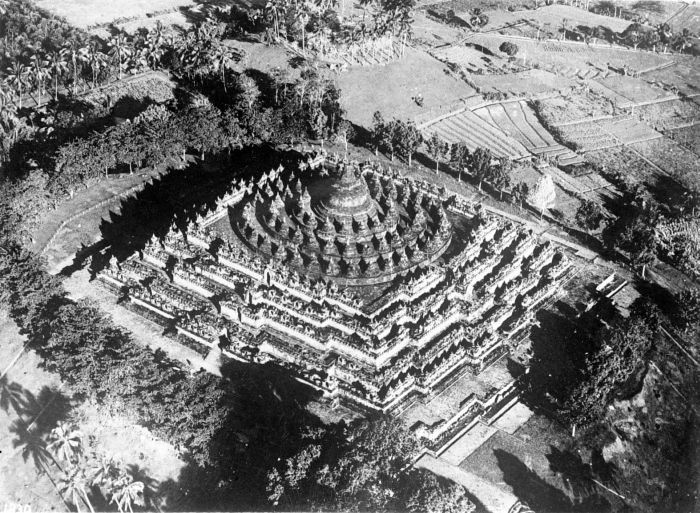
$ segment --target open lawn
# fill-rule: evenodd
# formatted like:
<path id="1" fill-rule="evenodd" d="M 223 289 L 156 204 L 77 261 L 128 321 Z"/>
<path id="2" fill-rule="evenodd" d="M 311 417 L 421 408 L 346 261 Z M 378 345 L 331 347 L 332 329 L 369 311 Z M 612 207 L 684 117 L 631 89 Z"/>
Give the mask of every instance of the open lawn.
<path id="1" fill-rule="evenodd" d="M 474 95 L 475 91 L 462 80 L 448 73 L 446 68 L 442 63 L 423 52 L 407 47 L 405 58 L 381 67 L 354 67 L 337 77 L 338 85 L 342 92 L 341 103 L 350 121 L 365 127 L 371 127 L 373 113 L 378 110 L 388 119 L 394 117 L 405 120 L 410 120 L 429 111 L 453 104 L 460 99 Z M 419 94 L 424 98 L 423 106 L 418 106 L 412 98 Z"/>

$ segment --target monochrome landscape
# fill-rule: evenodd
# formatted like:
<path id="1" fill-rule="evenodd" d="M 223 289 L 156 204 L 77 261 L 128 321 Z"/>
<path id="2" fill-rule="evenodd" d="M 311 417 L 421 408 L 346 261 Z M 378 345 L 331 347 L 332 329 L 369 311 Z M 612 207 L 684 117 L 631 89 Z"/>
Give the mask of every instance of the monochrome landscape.
<path id="1" fill-rule="evenodd" d="M 0 0 L 0 511 L 332 511 L 457 513 L 606 512 L 695 512 L 700 505 L 700 5 L 688 2 L 643 0 Z"/>

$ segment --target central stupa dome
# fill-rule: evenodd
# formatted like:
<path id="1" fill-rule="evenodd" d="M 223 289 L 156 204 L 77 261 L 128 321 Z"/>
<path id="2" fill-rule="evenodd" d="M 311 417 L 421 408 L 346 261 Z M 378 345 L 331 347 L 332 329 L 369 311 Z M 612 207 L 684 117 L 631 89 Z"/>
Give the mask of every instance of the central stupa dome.
<path id="1" fill-rule="evenodd" d="M 423 195 L 421 191 L 370 170 L 363 170 L 357 163 L 331 159 L 316 159 L 301 165 L 297 173 L 280 169 L 259 179 L 240 204 L 241 214 L 235 226 L 239 235 L 250 248 L 274 261 L 297 268 L 308 274 L 322 276 L 346 285 L 359 285 L 385 282 L 417 266 L 426 264 L 438 258 L 446 248 L 451 238 L 451 224 L 444 209 L 438 201 Z"/>

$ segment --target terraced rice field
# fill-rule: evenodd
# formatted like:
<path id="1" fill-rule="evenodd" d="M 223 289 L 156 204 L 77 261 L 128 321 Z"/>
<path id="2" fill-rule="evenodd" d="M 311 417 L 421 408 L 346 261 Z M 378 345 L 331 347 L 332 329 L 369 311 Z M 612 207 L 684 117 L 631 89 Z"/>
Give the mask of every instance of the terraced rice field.
<path id="1" fill-rule="evenodd" d="M 687 186 L 700 186 L 700 162 L 697 155 L 687 149 L 682 147 L 667 137 L 664 137 L 653 141 L 630 145 L 629 147 L 636 151 L 669 174 L 681 183 Z"/>
<path id="2" fill-rule="evenodd" d="M 700 155 L 700 124 L 694 124 L 694 125 L 669 131 L 665 134 L 681 146 L 686 148 Z"/>
<path id="3" fill-rule="evenodd" d="M 583 162 L 582 158 L 567 148 L 556 142 L 553 137 L 539 122 L 533 112 L 524 101 L 495 104 L 477 109 L 474 112 L 485 121 L 498 127 L 508 135 L 519 142 L 533 154 L 550 158 L 556 158 L 561 165 L 569 165 Z"/>
<path id="4" fill-rule="evenodd" d="M 565 141 L 574 145 L 583 152 L 595 151 L 618 146 L 643 142 L 661 138 L 661 134 L 650 127 L 645 123 L 629 115 L 623 115 L 607 119 L 569 124 L 557 127 L 561 138 Z"/>
<path id="5" fill-rule="evenodd" d="M 424 128 L 424 132 L 430 134 L 436 132 L 441 138 L 450 143 L 463 142 L 472 151 L 479 147 L 489 149 L 495 156 L 516 158 L 529 155 L 528 151 L 521 143 L 507 135 L 497 127 L 485 121 L 469 109 L 436 122 Z"/>
<path id="6" fill-rule="evenodd" d="M 596 122 L 604 131 L 611 134 L 623 144 L 630 144 L 644 142 L 660 138 L 663 136 L 645 123 L 631 116 L 622 115 L 611 119 L 603 120 Z"/>
<path id="7" fill-rule="evenodd" d="M 618 146 L 621 144 L 611 134 L 604 132 L 600 126 L 593 122 L 586 121 L 557 127 L 561 139 L 568 143 L 573 145 L 582 152 L 595 151 Z"/>
<path id="8" fill-rule="evenodd" d="M 643 106 L 634 110 L 636 114 L 658 131 L 664 132 L 694 125 L 700 123 L 700 106 L 692 101 L 672 100 L 671 101 Z"/>

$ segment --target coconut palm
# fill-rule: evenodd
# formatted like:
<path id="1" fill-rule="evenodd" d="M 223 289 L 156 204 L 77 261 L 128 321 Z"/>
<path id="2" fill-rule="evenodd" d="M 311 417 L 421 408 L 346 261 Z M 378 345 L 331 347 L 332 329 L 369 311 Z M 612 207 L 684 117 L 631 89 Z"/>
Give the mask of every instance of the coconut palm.
<path id="1" fill-rule="evenodd" d="M 144 493 L 144 483 L 140 481 L 134 481 L 132 477 L 126 471 L 122 470 L 119 478 L 114 481 L 110 488 L 111 499 L 110 502 L 116 504 L 119 511 L 123 513 L 127 511 L 133 513 L 133 505 L 145 506 Z"/>
<path id="2" fill-rule="evenodd" d="M 97 84 L 97 78 L 100 72 L 107 64 L 107 57 L 100 49 L 98 44 L 92 41 L 86 49 L 85 59 L 91 71 L 92 77 L 92 84 L 94 90 Z"/>
<path id="3" fill-rule="evenodd" d="M 86 49 L 82 47 L 74 39 L 67 42 L 62 51 L 70 63 L 73 77 L 73 85 L 72 83 L 73 94 L 77 94 L 78 76 L 81 62 L 85 61 Z"/>
<path id="4" fill-rule="evenodd" d="M 220 72 L 224 89 L 225 92 L 227 90 L 226 81 L 226 72 L 232 67 L 236 60 L 234 57 L 234 52 L 225 44 L 219 42 L 211 48 L 209 59 L 210 59 L 210 65 L 213 72 Z"/>
<path id="5" fill-rule="evenodd" d="M 111 487 L 113 481 L 116 477 L 115 475 L 118 469 L 113 457 L 107 457 L 103 456 L 97 466 L 93 467 L 90 477 L 90 486 L 104 486 L 108 488 Z"/>
<path id="6" fill-rule="evenodd" d="M 118 76 L 121 81 L 122 75 L 122 68 L 126 58 L 131 55 L 132 47 L 130 42 L 123 33 L 119 33 L 108 41 L 108 45 L 110 48 L 109 55 L 116 63 L 118 70 Z"/>
<path id="7" fill-rule="evenodd" d="M 15 60 L 12 66 L 6 69 L 7 74 L 6 79 L 7 83 L 17 91 L 20 110 L 22 107 L 22 101 L 23 93 L 28 84 L 28 68 L 18 60 Z"/>
<path id="8" fill-rule="evenodd" d="M 50 76 L 48 68 L 48 61 L 42 57 L 39 53 L 33 53 L 30 59 L 30 69 L 29 73 L 32 79 L 32 81 L 37 88 L 39 95 L 43 95 L 45 92 L 45 87 L 46 81 Z"/>
<path id="9" fill-rule="evenodd" d="M 60 421 L 57 426 L 53 429 L 49 435 L 51 442 L 48 447 L 59 459 L 68 462 L 73 462 L 81 458 L 83 450 L 83 433 L 74 426 L 68 424 Z"/>
<path id="10" fill-rule="evenodd" d="M 81 503 L 87 505 L 90 511 L 95 513 L 87 493 L 87 480 L 82 469 L 75 467 L 61 478 L 59 484 L 59 490 L 65 500 L 73 504 L 79 513 L 81 512 Z"/>
<path id="11" fill-rule="evenodd" d="M 57 102 L 58 96 L 58 88 L 59 80 L 68 70 L 68 65 L 66 59 L 66 53 L 65 49 L 60 51 L 52 51 L 47 57 L 47 67 L 50 76 L 54 82 L 54 98 Z"/>
<path id="12" fill-rule="evenodd" d="M 145 38 L 143 51 L 147 64 L 153 69 L 157 69 L 164 52 L 163 46 L 165 41 L 163 26 L 159 21 L 155 27 L 149 30 Z"/>

